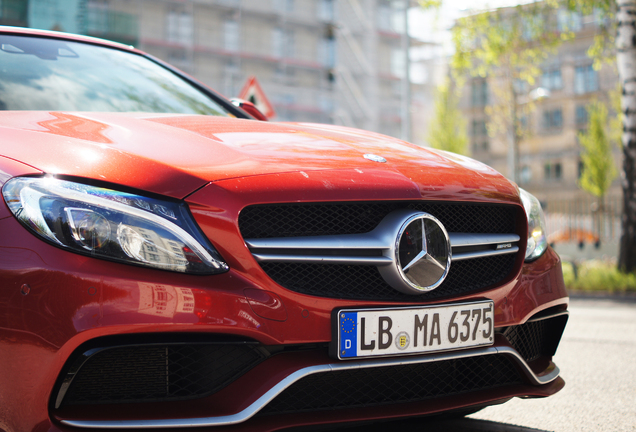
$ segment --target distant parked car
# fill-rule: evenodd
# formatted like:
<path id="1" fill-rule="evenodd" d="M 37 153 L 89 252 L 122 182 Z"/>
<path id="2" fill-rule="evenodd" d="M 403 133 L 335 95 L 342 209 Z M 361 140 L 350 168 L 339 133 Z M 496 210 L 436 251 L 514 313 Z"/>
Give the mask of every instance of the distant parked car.
<path id="1" fill-rule="evenodd" d="M 541 207 L 536 199 L 490 168 L 469 158 L 419 147 L 383 135 L 337 126 L 259 121 L 208 88 L 162 62 L 128 46 L 68 34 L 0 27 L 0 182 L 4 202 L 0 206 L 0 427 L 5 432 L 194 428 L 209 430 L 271 431 L 283 428 L 451 413 L 459 416 L 516 397 L 545 397 L 565 386 L 552 359 L 566 323 L 568 302 L 559 258 L 547 244 Z"/>

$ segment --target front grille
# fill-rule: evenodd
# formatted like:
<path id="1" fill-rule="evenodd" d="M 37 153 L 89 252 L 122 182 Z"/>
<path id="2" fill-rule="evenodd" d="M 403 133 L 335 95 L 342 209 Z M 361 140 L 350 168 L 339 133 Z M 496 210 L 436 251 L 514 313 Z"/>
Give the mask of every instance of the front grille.
<path id="1" fill-rule="evenodd" d="M 523 383 L 522 379 L 514 366 L 505 356 L 497 355 L 484 356 L 417 364 L 336 371 L 311 375 L 298 381 L 278 396 L 261 411 L 261 415 L 364 407 L 420 401 Z"/>
<path id="2" fill-rule="evenodd" d="M 456 203 L 442 203 L 418 201 L 405 202 L 317 203 L 258 205 L 247 207 L 240 212 L 239 225 L 242 236 L 247 239 L 359 234 L 372 231 L 387 214 L 398 209 L 409 209 L 428 212 L 440 220 L 448 232 L 467 233 L 491 233 L 495 234 L 516 233 L 516 210 L 515 206 Z M 344 299 L 386 301 L 419 302 L 471 293 L 500 283 L 510 276 L 515 267 L 516 254 L 500 255 L 452 262 L 449 273 L 443 283 L 435 290 L 418 295 L 408 295 L 397 291 L 383 280 L 376 266 L 336 264 L 319 264 L 276 262 L 260 262 L 261 266 L 267 275 L 280 285 L 292 291 L 315 296 Z"/>
<path id="3" fill-rule="evenodd" d="M 409 209 L 427 212 L 439 219 L 448 232 L 479 233 L 516 233 L 515 215 L 517 210 L 514 206 L 455 203 L 442 203 L 415 201 L 404 202 L 322 203 L 302 203 L 249 206 L 243 209 L 239 216 L 239 228 L 244 239 L 314 236 L 364 233 L 372 231 L 386 215 L 397 209 Z"/>
<path id="4" fill-rule="evenodd" d="M 375 266 L 330 265 L 268 262 L 261 263 L 261 267 L 276 283 L 290 290 L 305 294 L 332 298 L 389 301 L 418 302 L 469 293 L 495 284 L 506 278 L 513 271 L 516 255 L 509 254 L 476 259 L 453 262 L 447 277 L 437 289 L 418 295 L 408 295 L 397 291 L 386 283 Z"/>
<path id="5" fill-rule="evenodd" d="M 64 405 L 79 404 L 144 402 L 181 400 L 204 397 L 221 389 L 257 364 L 265 357 L 254 344 L 214 344 L 196 343 L 186 344 L 137 345 L 110 348 L 97 352 L 84 363 L 73 380 L 63 400 Z"/>
<path id="6" fill-rule="evenodd" d="M 535 360 L 541 357 L 552 357 L 555 353 L 568 319 L 568 315 L 561 315 L 552 318 L 528 322 L 524 324 L 515 326 L 508 327 L 503 334 L 514 349 L 528 362 Z"/>

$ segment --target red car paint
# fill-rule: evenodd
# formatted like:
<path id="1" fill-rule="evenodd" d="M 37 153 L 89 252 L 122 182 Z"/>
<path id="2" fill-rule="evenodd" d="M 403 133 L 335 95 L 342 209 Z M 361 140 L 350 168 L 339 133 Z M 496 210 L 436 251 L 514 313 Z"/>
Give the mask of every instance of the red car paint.
<path id="1" fill-rule="evenodd" d="M 278 382 L 302 367 L 334 363 L 324 350 L 313 349 L 269 357 L 217 393 L 203 398 L 184 401 L 83 405 L 54 408 L 55 393 L 71 356 L 83 344 L 106 336 L 164 334 L 234 335 L 270 346 L 330 343 L 332 339 L 332 312 L 337 308 L 386 306 L 388 302 L 352 300 L 311 296 L 286 289 L 269 278 L 248 249 L 238 227 L 239 214 L 247 206 L 256 204 L 427 200 L 515 205 L 524 214 L 516 186 L 495 171 L 467 158 L 422 148 L 378 134 L 334 126 L 258 122 L 247 119 L 168 114 L 1 111 L 0 116 L 0 183 L 15 177 L 49 175 L 184 200 L 202 231 L 230 267 L 227 273 L 205 276 L 181 274 L 96 259 L 57 248 L 26 231 L 3 202 L 0 212 L 0 432 L 81 430 L 59 422 L 69 419 L 83 420 L 169 419 L 236 414 L 247 407 Z M 423 305 L 478 299 L 494 300 L 496 328 L 519 325 L 545 311 L 566 311 L 568 302 L 558 257 L 550 248 L 538 260 L 523 264 L 523 252 L 518 253 L 515 273 L 495 286 L 440 301 L 424 301 Z M 560 390 L 565 383 L 559 378 L 545 385 L 522 384 L 450 397 L 391 405 L 252 418 L 235 425 L 195 429 L 221 431 L 275 430 L 285 427 L 403 417 L 500 402 L 515 396 L 548 396 Z M 171 304 L 160 310 L 147 303 L 160 292 L 173 297 L 183 293 L 190 295 L 194 306 L 186 312 Z M 12 28 L 3 32 L 88 42 L 121 50 L 129 48 L 87 38 Z M 519 215 L 520 249 L 525 251 L 527 220 Z M 549 366 L 549 358 L 530 364 L 539 375 Z M 383 155 L 387 163 L 375 163 L 362 157 L 368 153 Z M 497 335 L 494 346 L 510 346 L 502 335 Z M 391 307 L 413 304 L 393 301 Z"/>

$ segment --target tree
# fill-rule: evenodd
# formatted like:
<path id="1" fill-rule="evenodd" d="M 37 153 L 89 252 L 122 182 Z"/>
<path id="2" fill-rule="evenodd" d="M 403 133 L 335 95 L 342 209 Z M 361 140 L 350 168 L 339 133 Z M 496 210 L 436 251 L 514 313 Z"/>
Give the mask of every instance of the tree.
<path id="1" fill-rule="evenodd" d="M 587 131 L 579 133 L 579 141 L 584 150 L 581 156 L 583 167 L 580 183 L 581 188 L 602 200 L 609 188 L 613 180 L 617 175 L 612 155 L 610 141 L 606 131 L 608 123 L 608 111 L 606 106 L 602 102 L 596 101 L 588 106 L 589 127 Z"/>
<path id="2" fill-rule="evenodd" d="M 467 148 L 468 140 L 466 132 L 466 123 L 461 112 L 458 107 L 458 97 L 452 89 L 450 85 L 447 83 L 438 88 L 436 97 L 435 108 L 435 117 L 430 127 L 428 140 L 430 145 L 435 148 L 465 155 L 467 154 Z"/>
<path id="3" fill-rule="evenodd" d="M 604 197 L 617 173 L 614 163 L 609 135 L 606 131 L 609 125 L 607 107 L 600 100 L 589 105 L 587 109 L 589 120 L 589 126 L 587 131 L 578 133 L 579 141 L 584 150 L 581 156 L 583 167 L 580 183 L 580 187 L 598 198 L 599 202 L 595 212 L 597 232 L 600 238 L 602 231 L 602 216 L 605 210 Z"/>
<path id="4" fill-rule="evenodd" d="M 452 30 L 455 50 L 451 65 L 457 80 L 466 75 L 489 77 L 493 85 L 492 92 L 496 99 L 487 108 L 489 134 L 494 135 L 501 133 L 506 134 L 509 142 L 508 177 L 517 182 L 518 146 L 525 132 L 521 118 L 534 107 L 524 87 L 534 85 L 536 79 L 542 72 L 539 66 L 556 48 L 562 40 L 572 36 L 568 32 L 558 33 L 549 29 L 554 8 L 550 3 L 540 2 L 509 8 L 505 8 L 482 12 L 459 19 Z"/>
<path id="5" fill-rule="evenodd" d="M 621 175 L 623 195 L 622 230 L 618 266 L 622 272 L 636 272 L 636 18 L 636 0 L 546 0 L 542 2 L 516 7 L 533 25 L 540 29 L 543 24 L 543 34 L 550 34 L 548 14 L 561 8 L 587 15 L 595 13 L 599 19 L 601 31 L 596 35 L 594 44 L 588 51 L 588 55 L 595 59 L 595 67 L 599 67 L 602 61 L 616 61 L 622 91 L 621 108 L 623 123 L 622 145 L 623 155 L 623 169 Z M 464 40 L 470 41 L 466 47 L 456 40 L 457 52 L 453 61 L 453 67 L 468 70 L 473 58 L 480 74 L 494 70 L 492 66 L 505 65 L 505 57 L 499 56 L 503 51 L 498 47 L 506 47 L 505 41 L 500 30 L 488 27 L 492 20 L 485 18 L 492 16 L 493 12 L 478 14 L 467 21 L 477 20 L 476 31 L 472 31 L 472 37 Z M 547 46 L 553 48 L 560 41 L 554 40 Z M 457 28 L 465 27 L 460 19 Z M 568 37 L 567 32 L 562 35 L 562 40 Z M 513 31 L 504 29 L 512 37 Z M 513 112 L 511 117 L 514 124 L 515 117 Z M 476 55 L 470 52 L 477 48 Z M 537 43 L 541 44 L 541 39 L 537 39 Z M 460 35 L 457 29 L 454 34 Z"/>

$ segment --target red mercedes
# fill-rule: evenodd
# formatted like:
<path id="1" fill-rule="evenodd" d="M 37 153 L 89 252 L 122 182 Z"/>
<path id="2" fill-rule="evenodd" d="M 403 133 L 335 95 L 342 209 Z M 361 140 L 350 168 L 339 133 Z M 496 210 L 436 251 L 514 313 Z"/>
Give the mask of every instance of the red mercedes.
<path id="1" fill-rule="evenodd" d="M 546 397 L 565 386 L 552 359 L 567 321 L 567 298 L 558 255 L 547 245 L 543 212 L 537 199 L 485 165 L 465 157 L 423 148 L 387 136 L 338 126 L 260 121 L 258 113 L 246 102 L 243 110 L 171 66 L 128 46 L 66 34 L 0 27 L 0 296 L 0 430 L 8 432 L 157 429 L 224 431 L 272 431 L 286 428 L 445 414 L 460 416 L 517 397 Z"/>

